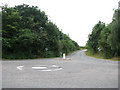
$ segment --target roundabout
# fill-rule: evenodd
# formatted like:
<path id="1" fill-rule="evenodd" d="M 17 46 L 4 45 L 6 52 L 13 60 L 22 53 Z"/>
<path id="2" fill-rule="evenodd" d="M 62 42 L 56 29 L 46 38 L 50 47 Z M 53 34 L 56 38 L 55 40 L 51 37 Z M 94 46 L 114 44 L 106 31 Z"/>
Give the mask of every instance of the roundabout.
<path id="1" fill-rule="evenodd" d="M 31 66 L 30 69 L 34 70 L 43 71 L 57 71 L 62 69 L 62 67 L 55 65 L 33 65 L 35 66 Z M 17 69 L 20 70 L 24 70 L 25 68 L 25 66 L 18 66 Z"/>

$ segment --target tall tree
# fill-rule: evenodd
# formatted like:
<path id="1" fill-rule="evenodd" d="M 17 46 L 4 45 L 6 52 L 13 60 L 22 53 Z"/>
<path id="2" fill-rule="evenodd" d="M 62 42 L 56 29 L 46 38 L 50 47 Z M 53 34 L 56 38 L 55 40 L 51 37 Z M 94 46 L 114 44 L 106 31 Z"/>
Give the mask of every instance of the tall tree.
<path id="1" fill-rule="evenodd" d="M 89 49 L 93 52 L 93 54 L 98 52 L 98 46 L 99 48 L 98 42 L 100 38 L 100 35 L 101 31 L 105 28 L 105 24 L 100 21 L 99 20 L 98 24 L 95 25 L 92 32 L 89 36 L 88 45 Z"/>
<path id="2" fill-rule="evenodd" d="M 120 10 L 118 9 L 117 11 L 116 9 L 113 17 L 113 20 L 111 26 L 111 33 L 108 39 L 108 43 L 109 43 L 111 47 L 114 52 L 115 57 L 116 56 L 120 56 L 120 33 L 119 35 L 120 31 Z"/>
<path id="3" fill-rule="evenodd" d="M 60 56 L 60 52 L 64 52 L 64 50 L 67 55 L 68 53 L 78 49 L 78 47 L 79 47 L 77 43 L 72 41 L 68 36 L 61 32 L 57 26 L 55 24 L 48 20 L 48 18 L 44 11 L 42 11 L 36 7 L 23 4 L 24 5 L 19 5 L 14 7 L 10 7 L 4 6 L 2 11 L 3 15 L 2 22 L 3 20 L 3 39 L 2 37 L 3 42 L 2 44 L 3 50 L 3 54 L 2 52 L 3 58 L 15 59 L 28 58 L 47 57 L 53 57 Z M 64 43 L 62 37 L 64 34 Z M 46 48 L 48 48 L 48 50 L 46 53 Z"/>

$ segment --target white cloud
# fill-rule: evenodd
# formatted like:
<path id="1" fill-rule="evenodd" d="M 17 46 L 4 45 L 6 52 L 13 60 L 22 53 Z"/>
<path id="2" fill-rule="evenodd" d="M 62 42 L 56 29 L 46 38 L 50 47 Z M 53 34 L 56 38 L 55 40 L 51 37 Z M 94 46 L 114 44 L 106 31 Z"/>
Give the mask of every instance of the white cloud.
<path id="1" fill-rule="evenodd" d="M 84 46 L 86 43 L 88 39 L 88 34 L 90 34 L 92 30 L 92 28 L 99 20 L 106 23 L 110 23 L 112 19 L 113 13 L 113 8 L 117 8 L 118 2 L 120 0 L 11 0 L 13 1 L 7 0 L 2 1 L 4 4 L 5 2 L 10 6 L 12 6 L 21 4 L 25 3 L 25 4 L 37 6 L 43 11 L 45 11 L 51 21 L 53 21 L 63 32 L 67 34 L 69 33 L 71 38 L 72 39 L 78 42 L 79 45 Z"/>

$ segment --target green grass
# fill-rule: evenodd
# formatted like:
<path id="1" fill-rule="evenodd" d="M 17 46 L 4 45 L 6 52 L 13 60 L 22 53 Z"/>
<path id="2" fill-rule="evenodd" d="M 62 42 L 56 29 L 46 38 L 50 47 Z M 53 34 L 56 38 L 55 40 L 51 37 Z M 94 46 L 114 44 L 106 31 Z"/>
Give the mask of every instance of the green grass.
<path id="1" fill-rule="evenodd" d="M 116 61 L 120 61 L 120 57 L 114 57 L 110 59 L 107 59 L 102 56 L 98 54 L 91 54 L 91 53 L 87 51 L 84 53 L 88 56 L 101 59 L 106 60 Z"/>

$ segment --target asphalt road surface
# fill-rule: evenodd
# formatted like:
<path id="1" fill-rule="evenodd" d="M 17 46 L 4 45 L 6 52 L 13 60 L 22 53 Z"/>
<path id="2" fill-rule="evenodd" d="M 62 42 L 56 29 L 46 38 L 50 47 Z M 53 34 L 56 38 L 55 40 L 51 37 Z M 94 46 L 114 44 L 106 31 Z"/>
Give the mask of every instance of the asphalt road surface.
<path id="1" fill-rule="evenodd" d="M 68 56 L 67 55 L 68 60 L 63 60 L 60 58 L 41 59 L 27 60 L 20 60 L 14 61 L 16 60 L 10 61 L 2 61 L 2 88 L 118 88 L 118 62 L 116 61 L 111 61 L 93 58 L 85 55 L 84 50 L 80 51 L 78 51 Z"/>

